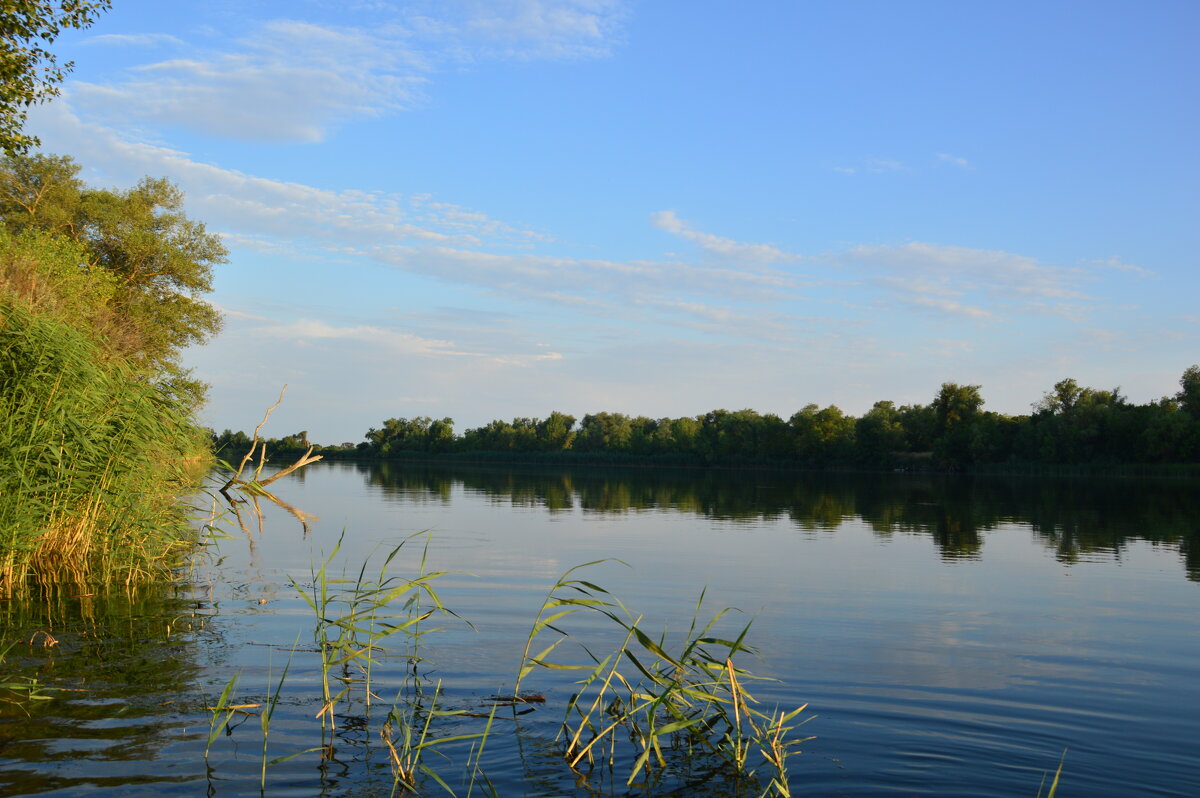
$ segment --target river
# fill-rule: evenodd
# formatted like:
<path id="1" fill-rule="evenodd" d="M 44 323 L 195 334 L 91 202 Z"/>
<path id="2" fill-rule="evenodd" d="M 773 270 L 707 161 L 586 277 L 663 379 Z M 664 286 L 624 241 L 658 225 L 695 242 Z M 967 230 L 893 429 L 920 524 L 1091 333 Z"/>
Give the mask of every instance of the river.
<path id="1" fill-rule="evenodd" d="M 1200 496 L 1195 482 L 1100 479 L 967 479 L 903 474 L 862 476 L 642 470 L 555 470 L 320 463 L 270 486 L 295 513 L 264 500 L 261 520 L 242 504 L 243 530 L 229 512 L 203 533 L 205 544 L 176 582 L 127 592 L 62 589 L 4 602 L 0 705 L 0 789 L 4 794 L 381 796 L 392 794 L 395 776 L 380 734 L 395 703 L 394 734 L 407 706 L 462 712 L 430 722 L 433 737 L 481 733 L 498 697 L 511 695 L 532 624 L 551 587 L 567 569 L 606 593 L 586 589 L 671 652 L 697 616 L 702 624 L 725 607 L 713 637 L 732 638 L 750 623 L 738 662 L 759 709 L 806 707 L 787 769 L 792 792 L 812 795 L 1035 796 L 1063 761 L 1059 796 L 1190 796 L 1200 793 Z M 480 755 L 478 739 L 444 744 L 423 761 L 458 794 L 514 796 L 603 795 L 757 795 L 769 780 L 767 767 L 751 782 L 677 746 L 626 786 L 636 742 L 620 737 L 614 767 L 568 768 L 556 738 L 567 700 L 586 671 L 534 668 L 520 687 L 540 700 L 497 709 Z M 403 630 L 379 642 L 367 685 L 362 655 L 332 670 L 334 690 L 351 690 L 322 718 L 322 670 L 313 631 L 351 611 L 336 600 L 321 608 L 319 568 L 326 562 L 324 583 L 331 599 L 366 581 L 401 587 L 425 572 L 446 609 L 421 622 L 417 650 Z M 621 628 L 587 607 L 553 624 L 571 636 L 545 659 L 556 664 L 588 664 L 622 647 Z M 402 606 L 411 591 L 353 623 L 376 631 L 414 616 Z M 222 727 L 221 691 L 237 676 L 224 704 L 241 706 Z M 426 774 L 421 794 L 447 794 Z M 547 627 L 534 652 L 558 637 Z M 435 608 L 425 593 L 416 614 Z"/>

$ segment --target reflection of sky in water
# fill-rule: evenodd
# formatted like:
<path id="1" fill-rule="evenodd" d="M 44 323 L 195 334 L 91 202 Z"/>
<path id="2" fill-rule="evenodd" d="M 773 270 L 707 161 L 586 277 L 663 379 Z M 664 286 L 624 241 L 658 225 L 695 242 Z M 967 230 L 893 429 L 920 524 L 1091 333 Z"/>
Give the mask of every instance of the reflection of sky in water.
<path id="1" fill-rule="evenodd" d="M 1090 795 L 1180 790 L 1200 766 L 1191 742 L 1200 731 L 1191 709 L 1200 705 L 1200 586 L 1185 579 L 1178 545 L 1121 539 L 1110 545 L 1093 542 L 1069 563 L 1025 521 L 1021 508 L 982 508 L 960 493 L 944 503 L 926 491 L 902 501 L 893 522 L 886 507 L 868 521 L 839 509 L 846 493 L 814 500 L 815 516 L 778 498 L 789 490 L 774 482 L 750 490 L 770 498 L 760 513 L 740 495 L 717 507 L 718 485 L 690 494 L 683 483 L 647 487 L 648 475 L 608 479 L 491 476 L 465 484 L 449 474 L 392 484 L 350 464 L 328 464 L 312 468 L 305 479 L 279 484 L 280 497 L 321 517 L 306 540 L 295 520 L 269 507 L 265 534 L 219 543 L 228 558 L 219 576 L 247 601 L 247 613 L 290 640 L 305 629 L 306 609 L 290 597 L 283 571 L 301 581 L 346 531 L 339 560 L 355 568 L 363 559 L 417 532 L 431 530 L 429 567 L 464 572 L 440 583 L 444 600 L 477 628 L 456 627 L 435 644 L 445 677 L 477 681 L 487 691 L 509 681 L 530 623 L 550 584 L 568 567 L 593 560 L 619 558 L 588 570 L 585 577 L 606 587 L 644 617 L 644 629 L 685 628 L 702 588 L 708 588 L 704 614 L 734 605 L 754 619 L 750 638 L 763 655 L 751 669 L 782 680 L 760 686 L 760 696 L 794 706 L 808 701 L 819 716 L 806 731 L 818 735 L 801 761 L 817 789 L 863 794 L 889 789 L 955 794 L 968 782 L 985 794 L 1033 794 L 1041 769 L 1053 769 L 1063 748 L 1070 747 L 1068 774 L 1075 789 Z M 955 517 L 954 502 L 965 502 L 982 523 Z M 415 563 L 424 540 L 413 539 L 403 562 Z M 257 613 L 251 601 L 267 597 L 271 614 Z M 579 617 L 580 629 L 600 629 Z"/>

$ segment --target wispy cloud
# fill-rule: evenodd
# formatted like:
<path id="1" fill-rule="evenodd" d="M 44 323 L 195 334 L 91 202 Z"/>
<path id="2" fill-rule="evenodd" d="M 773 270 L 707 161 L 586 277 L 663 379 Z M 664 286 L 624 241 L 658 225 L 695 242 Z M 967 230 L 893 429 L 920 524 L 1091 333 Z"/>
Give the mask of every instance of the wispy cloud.
<path id="1" fill-rule="evenodd" d="M 861 173 L 880 174 L 907 170 L 902 162 L 891 159 L 870 158 L 855 166 L 835 166 L 831 167 L 833 171 L 847 175 L 853 175 Z"/>
<path id="2" fill-rule="evenodd" d="M 680 317 L 679 325 L 695 330 L 717 334 L 722 337 L 734 339 L 749 339 L 776 344 L 796 339 L 799 332 L 812 330 L 830 321 L 802 318 L 791 314 L 758 308 L 748 309 L 718 303 L 672 299 L 655 299 L 638 302 L 661 314 Z"/>
<path id="3" fill-rule="evenodd" d="M 964 317 L 977 320 L 984 320 L 992 318 L 996 314 L 984 308 L 949 299 L 932 296 L 916 294 L 909 294 L 904 296 L 903 301 L 915 308 L 935 311 L 939 314 Z"/>
<path id="4" fill-rule="evenodd" d="M 786 252 L 771 244 L 745 243 L 696 230 L 682 220 L 671 210 L 657 211 L 651 216 L 655 227 L 692 242 L 711 253 L 734 260 L 764 263 L 799 260 L 800 255 Z"/>
<path id="5" fill-rule="evenodd" d="M 183 41 L 174 35 L 163 33 L 142 33 L 140 34 L 106 34 L 93 36 L 84 40 L 81 44 L 89 44 L 134 47 L 155 47 L 171 45 L 182 45 Z"/>
<path id="6" fill-rule="evenodd" d="M 433 356 L 478 357 L 479 353 L 462 351 L 451 341 L 431 339 L 400 331 L 374 326 L 337 327 L 319 320 L 302 319 L 294 322 L 264 326 L 256 329 L 256 333 L 297 343 L 326 339 L 345 339 L 380 346 L 406 354 Z"/>
<path id="7" fill-rule="evenodd" d="M 401 330 L 372 325 L 337 326 L 318 320 L 303 319 L 283 324 L 270 324 L 253 329 L 255 334 L 282 340 L 301 347 L 314 341 L 347 341 L 388 350 L 396 354 L 432 358 L 469 358 L 505 366 L 529 367 L 539 362 L 562 360 L 563 354 L 553 351 L 539 351 L 520 353 L 496 351 L 475 351 L 463 348 L 451 340 L 429 338 Z M 242 318 L 254 318 L 241 313 Z"/>
<path id="8" fill-rule="evenodd" d="M 232 139 L 316 143 L 325 140 L 333 129 L 353 118 L 371 117 L 411 108 L 424 101 L 424 85 L 439 68 L 487 59 L 547 59 L 607 56 L 617 38 L 625 14 L 623 3 L 604 0 L 455 0 L 436 6 L 436 16 L 422 16 L 381 4 L 378 25 L 370 29 L 344 28 L 286 19 L 266 22 L 251 34 L 218 51 L 189 46 L 177 37 L 160 34 L 108 34 L 89 38 L 89 43 L 141 47 L 172 45 L 180 57 L 137 66 L 122 79 L 102 84 L 76 81 L 71 86 L 77 106 L 96 118 L 126 124 L 133 118 L 144 124 L 177 127 Z"/>
<path id="9" fill-rule="evenodd" d="M 379 247 L 364 253 L 375 259 L 409 271 L 438 276 L 446 280 L 485 288 L 509 297 L 524 297 L 607 313 L 636 301 L 666 296 L 721 297 L 753 302 L 773 302 L 797 292 L 799 285 L 789 276 L 728 268 L 707 268 L 671 261 L 622 261 L 549 256 L 530 253 L 509 254 L 438 246 L 424 247 Z"/>
<path id="10" fill-rule="evenodd" d="M 984 320 L 993 317 L 999 311 L 1033 313 L 1071 313 L 1078 310 L 1078 303 L 1088 297 L 1078 289 L 1083 276 L 1080 270 L 1044 265 L 1034 258 L 1006 252 L 917 242 L 896 246 L 860 246 L 850 249 L 845 256 L 848 262 L 878 273 L 878 285 L 893 292 L 900 301 L 912 307 L 950 315 Z"/>
<path id="11" fill-rule="evenodd" d="M 800 257 L 767 244 L 748 244 L 693 230 L 669 211 L 658 215 L 656 221 L 715 257 L 716 263 L 696 264 L 679 259 L 621 260 L 552 256 L 528 250 L 545 242 L 542 234 L 518 229 L 488 215 L 425 195 L 333 190 L 259 177 L 197 161 L 180 151 L 123 138 L 108 127 L 80 121 L 63 102 L 34 109 L 39 132 L 47 143 L 75 153 L 82 162 L 104 165 L 103 182 L 132 182 L 144 174 L 164 174 L 180 184 L 187 197 L 189 212 L 203 219 L 233 247 L 308 257 L 334 257 L 345 262 L 381 263 L 413 273 L 492 292 L 506 298 L 520 298 L 609 317 L 649 317 L 656 312 L 652 303 L 666 300 L 715 304 L 745 302 L 766 305 L 797 298 L 804 286 L 791 274 L 771 268 L 772 261 L 791 261 Z"/>
<path id="12" fill-rule="evenodd" d="M 971 169 L 972 166 L 966 158 L 945 153 L 938 153 L 937 156 L 939 162 L 952 165 L 964 169 Z"/>
<path id="13" fill-rule="evenodd" d="M 185 153 L 157 145 L 128 140 L 105 126 L 81 121 L 64 101 L 33 109 L 32 118 L 46 144 L 73 153 L 82 163 L 103 165 L 106 181 L 132 182 L 144 174 L 167 175 L 185 190 L 190 210 L 214 228 L 228 235 L 230 243 L 263 249 L 286 240 L 313 240 L 358 247 L 376 244 L 433 243 L 469 246 L 485 243 L 498 248 L 517 246 L 540 237 L 538 233 L 523 231 L 461 206 L 433 201 L 428 195 L 323 189 L 299 183 L 264 178 L 194 160 Z"/>
<path id="14" fill-rule="evenodd" d="M 522 58 L 572 58 L 601 56 L 609 54 L 626 14 L 624 3 L 611 0 L 490 0 L 461 3 L 461 18 L 449 18 L 454 31 L 486 55 Z"/>
<path id="15" fill-rule="evenodd" d="M 268 317 L 244 312 L 215 303 L 210 303 L 227 319 L 233 319 L 251 321 L 273 322 L 274 320 Z"/>
<path id="16" fill-rule="evenodd" d="M 1092 260 L 1088 263 L 1102 269 L 1118 271 L 1149 279 L 1158 279 L 1159 275 L 1153 271 L 1136 265 L 1125 263 L 1115 256 L 1105 259 Z"/>
<path id="17" fill-rule="evenodd" d="M 141 66 L 124 82 L 105 85 L 76 82 L 71 85 L 73 100 L 86 112 L 103 119 L 135 118 L 145 122 L 198 130 L 211 135 L 254 140 L 320 142 L 336 124 L 356 116 L 371 116 L 412 105 L 422 78 L 391 44 L 372 34 L 353 30 L 339 30 L 296 21 L 268 22 L 256 36 L 243 41 L 239 50 L 225 53 L 202 53 Z"/>

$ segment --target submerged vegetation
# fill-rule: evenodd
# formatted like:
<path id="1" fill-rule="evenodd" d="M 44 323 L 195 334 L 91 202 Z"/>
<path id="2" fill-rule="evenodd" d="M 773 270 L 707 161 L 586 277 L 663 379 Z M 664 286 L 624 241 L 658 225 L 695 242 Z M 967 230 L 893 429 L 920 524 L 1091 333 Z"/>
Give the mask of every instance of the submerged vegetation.
<path id="1" fill-rule="evenodd" d="M 769 465 L 814 468 L 848 468 L 952 471 L 1057 466 L 1200 465 L 1200 366 L 1191 366 L 1182 373 L 1178 395 L 1141 405 L 1131 403 L 1116 390 L 1100 390 L 1079 386 L 1074 379 L 1063 379 L 1034 406 L 1031 415 L 1011 416 L 984 410 L 980 386 L 945 383 L 928 405 L 903 405 L 881 400 L 859 419 L 835 407 L 806 406 L 788 419 L 751 410 L 715 410 L 700 416 L 657 419 L 606 412 L 585 415 L 582 419 L 556 411 L 546 418 L 516 418 L 509 422 L 496 420 L 456 436 L 451 418 L 393 418 L 366 432 L 365 441 L 318 448 L 326 456 L 386 459 L 446 458 L 564 463 L 653 463 L 657 465 Z M 311 445 L 306 431 L 267 442 L 272 451 L 300 451 Z M 213 437 L 216 448 L 242 452 L 250 441 L 244 433 L 227 430 Z"/>
<path id="2" fill-rule="evenodd" d="M 67 158 L 36 155 L 0 160 L 0 420 L 0 592 L 10 592 L 31 579 L 66 577 L 79 582 L 136 582 L 171 567 L 190 533 L 180 495 L 195 488 L 212 463 L 208 442 L 193 420 L 204 391 L 178 364 L 180 348 L 211 335 L 220 324 L 216 311 L 199 297 L 211 284 L 211 265 L 226 257 L 219 239 L 180 213 L 182 195 L 166 181 L 145 180 L 129 191 L 91 189 L 77 178 L 79 167 Z"/>

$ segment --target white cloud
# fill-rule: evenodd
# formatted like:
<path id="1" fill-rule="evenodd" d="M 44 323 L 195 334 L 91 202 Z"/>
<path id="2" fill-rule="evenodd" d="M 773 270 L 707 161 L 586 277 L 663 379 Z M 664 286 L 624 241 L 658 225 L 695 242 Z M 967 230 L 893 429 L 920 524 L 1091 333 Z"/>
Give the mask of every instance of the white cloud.
<path id="1" fill-rule="evenodd" d="M 362 246 L 378 243 L 428 243 L 506 246 L 539 237 L 455 205 L 431 202 L 423 196 L 348 190 L 332 190 L 256 176 L 195 161 L 185 153 L 157 145 L 127 140 L 108 127 L 84 122 L 72 113 L 68 99 L 31 109 L 31 124 L 48 149 L 74 153 L 80 162 L 104 169 L 103 182 L 131 183 L 144 174 L 163 175 L 180 184 L 187 197 L 189 211 L 214 228 L 230 235 L 230 243 L 263 249 L 271 244 L 270 238 L 315 240 Z"/>
<path id="2" fill-rule="evenodd" d="M 503 366 L 531 367 L 537 363 L 562 360 L 564 355 L 555 351 L 541 351 L 530 353 L 521 353 L 486 351 L 470 351 L 449 340 L 430 338 L 399 330 L 371 325 L 335 326 L 319 320 L 303 319 L 283 324 L 271 324 L 250 330 L 248 334 L 271 337 L 296 346 L 305 346 L 313 341 L 328 340 L 348 341 L 386 349 L 395 354 L 433 358 L 466 358 Z M 237 314 L 237 318 L 256 319 L 246 314 Z"/>
<path id="3" fill-rule="evenodd" d="M 1088 298 L 1077 287 L 1083 276 L 1079 270 L 1047 266 L 1033 258 L 1006 252 L 917 242 L 896 246 L 857 246 L 845 253 L 849 262 L 879 273 L 878 284 L 894 293 L 900 301 L 911 306 L 946 314 L 983 320 L 994 316 L 997 311 L 1068 315 L 1079 311 L 1079 302 Z"/>
<path id="4" fill-rule="evenodd" d="M 772 302 L 794 294 L 798 284 L 786 275 L 721 268 L 696 267 L 680 262 L 619 261 L 548 256 L 530 253 L 506 254 L 440 246 L 424 247 L 378 247 L 367 253 L 373 258 L 413 272 L 436 275 L 448 281 L 483 287 L 510 297 L 522 297 L 608 312 L 622 308 L 628 309 L 631 302 L 663 296 L 714 296 L 758 302 Z"/>
<path id="5" fill-rule="evenodd" d="M 665 231 L 690 241 L 710 252 L 731 259 L 764 263 L 782 261 L 794 261 L 800 258 L 798 254 L 789 253 L 769 244 L 743 243 L 693 229 L 670 209 L 653 213 L 652 220 L 655 226 Z"/>
<path id="6" fill-rule="evenodd" d="M 271 322 L 275 320 L 263 316 L 244 312 L 214 303 L 210 303 L 227 319 L 231 319 L 253 321 Z"/>
<path id="7" fill-rule="evenodd" d="M 906 170 L 904 164 L 898 161 L 887 159 L 870 158 L 864 161 L 862 165 L 854 167 L 840 166 L 832 167 L 833 171 L 843 174 L 852 175 L 862 172 L 877 174 Z"/>
<path id="8" fill-rule="evenodd" d="M 968 169 L 972 168 L 970 163 L 967 158 L 952 155 L 945 153 L 938 153 L 937 156 L 940 162 L 950 164 L 964 169 Z"/>
<path id="9" fill-rule="evenodd" d="M 602 0 L 478 0 L 464 4 L 466 12 L 457 29 L 466 40 L 472 41 L 486 54 L 522 58 L 570 58 L 604 56 L 608 54 L 625 16 L 624 3 Z"/>
<path id="10" fill-rule="evenodd" d="M 533 366 L 539 362 L 550 361 L 558 361 L 563 359 L 563 354 L 556 352 L 545 352 L 545 353 L 526 355 L 504 355 L 492 357 L 490 361 L 500 365 L 516 366 L 524 368 L 528 368 Z"/>
<path id="11" fill-rule="evenodd" d="M 336 327 L 320 320 L 302 319 L 291 323 L 271 325 L 257 328 L 255 333 L 298 343 L 311 340 L 332 339 L 350 340 L 383 347 L 405 354 L 433 356 L 480 357 L 480 353 L 462 351 L 451 341 L 431 339 L 407 333 L 375 326 Z"/>
<path id="12" fill-rule="evenodd" d="M 694 330 L 715 333 L 725 338 L 753 339 L 774 344 L 794 340 L 800 330 L 811 331 L 828 321 L 797 317 L 787 313 L 767 311 L 762 308 L 746 309 L 720 304 L 672 299 L 658 299 L 638 302 L 659 312 L 681 317 L 680 325 Z"/>
<path id="13" fill-rule="evenodd" d="M 992 312 L 980 307 L 949 299 L 920 295 L 912 295 L 905 297 L 904 301 L 919 309 L 929 309 L 944 314 L 961 316 L 977 320 L 991 319 L 994 315 Z"/>
<path id="14" fill-rule="evenodd" d="M 92 44 L 139 47 L 155 47 L 169 45 L 182 45 L 184 41 L 173 35 L 162 33 L 143 33 L 141 34 L 105 34 L 90 37 L 82 42 L 82 44 Z"/>
<path id="15" fill-rule="evenodd" d="M 737 265 L 694 265 L 679 260 L 623 261 L 552 256 L 519 250 L 544 241 L 544 235 L 518 229 L 478 212 L 420 194 L 402 194 L 328 189 L 259 177 L 193 160 L 185 153 L 156 145 L 128 140 L 100 125 L 82 122 L 70 112 L 69 99 L 34 109 L 35 128 L 49 149 L 74 152 L 82 163 L 100 165 L 105 171 L 98 183 L 131 183 L 143 174 L 165 175 L 180 185 L 187 198 L 188 212 L 219 232 L 232 247 L 310 257 L 318 256 L 375 262 L 512 297 L 576 308 L 595 314 L 646 316 L 656 300 L 689 301 L 705 297 L 728 301 L 773 303 L 797 297 L 801 285 L 793 276 L 765 267 L 766 262 L 798 258 L 769 245 L 745 244 L 692 230 L 669 211 L 656 216 L 658 223 Z"/>
<path id="16" fill-rule="evenodd" d="M 177 37 L 162 34 L 108 34 L 89 38 L 88 43 L 134 47 L 171 45 L 181 56 L 131 69 L 123 79 L 102 83 L 72 82 L 71 87 L 77 106 L 96 118 L 127 126 L 132 118 L 151 125 L 176 126 L 213 136 L 262 141 L 322 142 L 336 126 L 354 118 L 375 116 L 413 107 L 423 100 L 422 88 L 430 75 L 444 65 L 470 63 L 487 58 L 576 58 L 608 55 L 625 16 L 623 3 L 601 0 L 450 0 L 435 7 L 438 17 L 424 17 L 383 4 L 376 10 L 378 23 L 369 29 L 339 28 L 295 20 L 272 20 L 220 52 L 191 48 Z"/>
<path id="17" fill-rule="evenodd" d="M 116 120 L 132 117 L 146 122 L 183 127 L 218 136 L 254 140 L 320 142 L 333 126 L 354 116 L 370 116 L 411 105 L 421 80 L 394 44 L 362 31 L 332 29 L 294 20 L 267 23 L 257 35 L 241 42 L 241 51 L 203 54 L 143 65 L 125 82 L 105 85 L 76 82 L 70 84 L 74 101 L 84 110 L 100 118 Z"/>
<path id="18" fill-rule="evenodd" d="M 1158 275 L 1152 270 L 1131 264 L 1124 263 L 1118 257 L 1114 256 L 1109 258 L 1089 261 L 1090 263 L 1100 268 L 1109 269 L 1122 272 L 1149 279 L 1158 279 Z"/>

